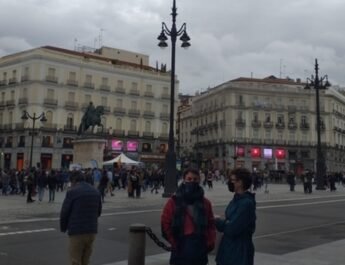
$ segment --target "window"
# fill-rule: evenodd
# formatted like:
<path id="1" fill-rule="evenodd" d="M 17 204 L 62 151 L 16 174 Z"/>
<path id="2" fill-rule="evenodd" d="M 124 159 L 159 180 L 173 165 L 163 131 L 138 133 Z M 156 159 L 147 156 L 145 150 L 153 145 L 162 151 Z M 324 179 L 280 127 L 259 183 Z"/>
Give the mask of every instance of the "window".
<path id="1" fill-rule="evenodd" d="M 69 113 L 67 117 L 67 121 L 66 124 L 68 128 L 72 128 L 73 126 L 73 114 L 71 113 Z"/>
<path id="2" fill-rule="evenodd" d="M 245 137 L 244 136 L 244 130 L 242 129 L 237 129 L 236 132 L 236 137 L 241 138 Z"/>
<path id="3" fill-rule="evenodd" d="M 3 81 L 6 81 L 7 79 L 7 72 L 4 72 L 3 75 Z"/>
<path id="4" fill-rule="evenodd" d="M 136 91 L 138 88 L 138 84 L 136 82 L 132 82 L 131 89 Z"/>
<path id="5" fill-rule="evenodd" d="M 92 75 L 88 75 L 90 74 L 86 75 L 85 79 L 85 83 L 91 83 L 92 81 Z"/>
<path id="6" fill-rule="evenodd" d="M 168 105 L 167 104 L 163 104 L 162 107 L 162 112 L 164 113 L 168 113 Z"/>
<path id="7" fill-rule="evenodd" d="M 24 70 L 24 76 L 28 77 L 29 75 L 29 67 L 25 67 Z"/>
<path id="8" fill-rule="evenodd" d="M 152 92 L 152 85 L 148 85 L 150 84 L 146 85 L 146 91 L 148 92 Z"/>
<path id="9" fill-rule="evenodd" d="M 75 101 L 75 93 L 73 92 L 68 92 L 68 101 L 73 102 Z"/>
<path id="10" fill-rule="evenodd" d="M 17 71 L 15 70 L 13 70 L 12 73 L 12 78 L 16 78 Z"/>
<path id="11" fill-rule="evenodd" d="M 163 124 L 162 122 L 162 132 L 163 134 L 167 134 L 168 132 L 168 123 L 164 122 Z"/>
<path id="12" fill-rule="evenodd" d="M 119 88 L 123 88 L 123 80 L 118 80 L 117 83 L 117 87 Z"/>
<path id="13" fill-rule="evenodd" d="M 9 113 L 8 119 L 8 123 L 11 124 L 13 123 L 13 113 L 11 110 Z"/>
<path id="14" fill-rule="evenodd" d="M 123 100 L 121 99 L 117 99 L 116 102 L 116 107 L 122 108 L 123 104 Z"/>
<path id="15" fill-rule="evenodd" d="M 307 124 L 307 116 L 306 115 L 302 115 L 301 118 L 301 123 L 303 124 Z"/>
<path id="16" fill-rule="evenodd" d="M 137 127 L 137 121 L 135 120 L 131 120 L 130 123 L 130 130 L 132 131 L 136 131 Z"/>
<path id="17" fill-rule="evenodd" d="M 258 118 L 259 114 L 258 116 L 258 112 L 253 112 L 253 121 L 258 122 L 259 119 Z"/>
<path id="18" fill-rule="evenodd" d="M 150 121 L 146 121 L 145 124 L 145 131 L 147 132 L 151 132 L 151 122 Z"/>
<path id="19" fill-rule="evenodd" d="M 92 102 L 91 97 L 91 95 L 87 94 L 86 94 L 84 98 L 86 100 L 84 102 L 88 104 L 91 102 Z"/>
<path id="20" fill-rule="evenodd" d="M 56 69 L 54 68 L 48 68 L 48 76 L 51 77 L 55 77 L 56 71 Z"/>
<path id="21" fill-rule="evenodd" d="M 260 138 L 259 129 L 253 129 L 252 134 L 253 139 L 259 139 Z"/>
<path id="22" fill-rule="evenodd" d="M 243 112 L 242 111 L 238 111 L 237 114 L 237 119 L 242 120 L 243 118 Z"/>
<path id="23" fill-rule="evenodd" d="M 289 123 L 295 123 L 295 114 L 289 114 Z"/>
<path id="24" fill-rule="evenodd" d="M 131 109 L 132 109 L 136 110 L 137 108 L 137 101 L 131 101 Z"/>
<path id="25" fill-rule="evenodd" d="M 284 123 L 284 114 L 279 113 L 278 115 L 277 113 L 277 123 L 282 124 Z"/>
<path id="26" fill-rule="evenodd" d="M 294 141 L 295 139 L 295 133 L 291 132 L 289 134 L 289 139 L 290 141 Z"/>
<path id="27" fill-rule="evenodd" d="M 147 111 L 151 111 L 152 107 L 152 103 L 146 102 L 145 106 L 145 110 Z"/>
<path id="28" fill-rule="evenodd" d="M 170 94 L 169 93 L 168 87 L 163 87 L 163 94 L 168 95 L 166 94 Z"/>
<path id="29" fill-rule="evenodd" d="M 76 79 L 76 72 L 69 72 L 69 80 L 71 81 L 75 81 Z"/>
<path id="30" fill-rule="evenodd" d="M 15 98 L 15 91 L 13 91 L 15 90 L 11 91 L 10 98 L 12 100 L 16 99 Z"/>
<path id="31" fill-rule="evenodd" d="M 21 97 L 23 98 L 27 98 L 28 96 L 27 88 L 26 87 L 22 89 L 21 92 Z"/>
<path id="32" fill-rule="evenodd" d="M 272 137 L 272 135 L 271 130 L 265 130 L 265 139 L 271 139 Z"/>
<path id="33" fill-rule="evenodd" d="M 265 122 L 271 122 L 271 114 L 269 113 L 265 113 Z"/>
<path id="34" fill-rule="evenodd" d="M 107 77 L 103 77 L 102 80 L 102 85 L 106 85 L 104 86 L 108 85 L 108 78 Z"/>
<path id="35" fill-rule="evenodd" d="M 0 112 L 0 125 L 4 124 L 3 123 L 3 114 L 4 113 Z"/>
<path id="36" fill-rule="evenodd" d="M 1 101 L 4 102 L 5 100 L 5 92 L 2 92 L 1 95 Z"/>
<path id="37" fill-rule="evenodd" d="M 107 97 L 103 97 L 102 96 L 101 101 L 102 106 L 107 106 Z"/>
<path id="38" fill-rule="evenodd" d="M 121 130 L 122 128 L 122 119 L 121 118 L 117 118 L 116 121 L 116 127 L 115 125 L 116 129 Z"/>
<path id="39" fill-rule="evenodd" d="M 283 140 L 283 133 L 282 132 L 278 132 L 277 135 L 277 139 L 279 140 Z"/>
<path id="40" fill-rule="evenodd" d="M 52 111 L 47 111 L 46 114 L 47 124 L 52 124 L 53 119 L 53 115 Z"/>
<path id="41" fill-rule="evenodd" d="M 308 140 L 308 136 L 307 132 L 302 132 L 302 140 L 303 142 L 307 142 Z"/>
<path id="42" fill-rule="evenodd" d="M 54 89 L 48 89 L 47 94 L 47 98 L 50 99 L 54 99 Z"/>

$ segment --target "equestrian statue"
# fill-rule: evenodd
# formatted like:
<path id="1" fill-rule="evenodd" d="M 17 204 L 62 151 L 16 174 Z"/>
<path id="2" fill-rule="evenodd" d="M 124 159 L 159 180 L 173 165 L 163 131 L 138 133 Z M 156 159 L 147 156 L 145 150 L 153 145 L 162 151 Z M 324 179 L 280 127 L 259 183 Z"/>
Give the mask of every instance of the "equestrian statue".
<path id="1" fill-rule="evenodd" d="M 102 127 L 102 132 L 103 130 L 103 126 L 101 123 L 101 116 L 104 115 L 104 108 L 103 106 L 99 106 L 95 107 L 94 106 L 92 102 L 91 101 L 85 112 L 82 118 L 81 123 L 78 130 L 78 135 L 80 135 L 84 133 L 91 125 L 92 129 L 92 133 L 95 125 Z"/>

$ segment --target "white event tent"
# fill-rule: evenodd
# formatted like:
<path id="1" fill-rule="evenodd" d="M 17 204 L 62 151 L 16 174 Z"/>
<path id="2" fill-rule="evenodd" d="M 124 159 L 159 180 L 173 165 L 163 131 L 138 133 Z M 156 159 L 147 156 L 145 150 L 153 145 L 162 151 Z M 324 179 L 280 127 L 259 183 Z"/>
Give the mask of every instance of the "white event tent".
<path id="1" fill-rule="evenodd" d="M 113 165 L 115 163 L 130 165 L 139 165 L 141 162 L 133 160 L 127 157 L 125 154 L 121 153 L 120 155 L 112 159 L 113 160 L 105 161 L 104 160 L 103 165 Z"/>

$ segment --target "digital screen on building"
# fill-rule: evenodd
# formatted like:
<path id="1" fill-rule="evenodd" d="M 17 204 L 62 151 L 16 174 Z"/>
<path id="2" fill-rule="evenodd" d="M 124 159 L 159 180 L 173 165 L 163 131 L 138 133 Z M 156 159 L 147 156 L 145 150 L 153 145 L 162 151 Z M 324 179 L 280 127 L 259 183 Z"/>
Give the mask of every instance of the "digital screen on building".
<path id="1" fill-rule="evenodd" d="M 263 148 L 263 154 L 265 159 L 272 159 L 272 149 L 265 148 L 264 150 Z"/>
<path id="2" fill-rule="evenodd" d="M 243 146 L 240 146 L 236 147 L 236 155 L 239 157 L 244 157 L 245 155 L 245 148 Z"/>
<path id="3" fill-rule="evenodd" d="M 275 155 L 277 159 L 285 159 L 286 155 L 286 153 L 284 149 L 276 149 L 275 151 Z"/>
<path id="4" fill-rule="evenodd" d="M 138 149 L 138 142 L 136 141 L 127 141 L 127 151 L 134 152 L 136 152 Z"/>
<path id="5" fill-rule="evenodd" d="M 121 151 L 123 148 L 123 141 L 119 140 L 113 140 L 112 143 L 112 150 Z"/>
<path id="6" fill-rule="evenodd" d="M 253 158 L 257 158 L 261 157 L 261 149 L 257 147 L 253 147 L 252 149 L 251 147 L 251 155 Z"/>

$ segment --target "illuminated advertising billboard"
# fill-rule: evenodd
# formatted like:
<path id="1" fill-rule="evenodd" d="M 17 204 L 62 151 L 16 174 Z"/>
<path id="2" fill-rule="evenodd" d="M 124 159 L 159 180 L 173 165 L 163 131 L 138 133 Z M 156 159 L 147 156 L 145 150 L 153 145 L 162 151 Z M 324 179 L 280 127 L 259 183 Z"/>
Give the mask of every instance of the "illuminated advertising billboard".
<path id="1" fill-rule="evenodd" d="M 265 159 L 272 159 L 272 149 L 264 148 L 263 150 L 263 154 Z"/>
<path id="2" fill-rule="evenodd" d="M 127 141 L 127 151 L 134 152 L 138 151 L 138 142 L 136 141 Z"/>
<path id="3" fill-rule="evenodd" d="M 113 140 L 112 143 L 112 150 L 121 151 L 122 151 L 123 147 L 123 141 L 119 140 Z"/>

